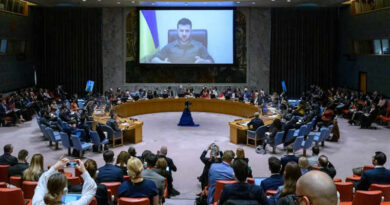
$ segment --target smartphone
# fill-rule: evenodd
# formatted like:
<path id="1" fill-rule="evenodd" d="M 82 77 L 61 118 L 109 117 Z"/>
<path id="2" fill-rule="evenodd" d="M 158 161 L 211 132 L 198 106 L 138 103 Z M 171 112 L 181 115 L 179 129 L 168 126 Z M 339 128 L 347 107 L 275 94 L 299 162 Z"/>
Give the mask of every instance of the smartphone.
<path id="1" fill-rule="evenodd" d="M 70 168 L 74 167 L 79 163 L 76 161 L 71 161 L 69 162 L 68 162 L 66 166 Z"/>

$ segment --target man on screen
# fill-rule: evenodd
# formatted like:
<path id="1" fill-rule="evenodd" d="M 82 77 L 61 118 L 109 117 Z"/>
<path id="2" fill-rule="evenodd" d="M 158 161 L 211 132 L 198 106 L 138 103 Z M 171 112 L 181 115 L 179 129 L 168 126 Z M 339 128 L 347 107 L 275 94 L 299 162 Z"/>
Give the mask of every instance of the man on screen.
<path id="1" fill-rule="evenodd" d="M 203 64 L 207 64 L 214 63 L 213 58 L 208 54 L 207 50 L 204 45 L 200 42 L 193 39 L 191 37 L 192 24 L 190 20 L 186 18 L 183 18 L 178 21 L 177 26 L 177 30 L 178 36 L 177 40 L 170 43 L 165 46 L 152 58 L 151 63 L 182 63 L 187 64 L 192 63 Z"/>

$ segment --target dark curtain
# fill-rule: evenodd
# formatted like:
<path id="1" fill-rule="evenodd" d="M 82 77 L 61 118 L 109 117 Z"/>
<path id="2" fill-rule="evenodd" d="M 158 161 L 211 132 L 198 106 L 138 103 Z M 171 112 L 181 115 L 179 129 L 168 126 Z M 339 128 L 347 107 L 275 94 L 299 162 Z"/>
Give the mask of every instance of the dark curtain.
<path id="1" fill-rule="evenodd" d="M 34 15 L 34 31 L 36 43 L 35 48 L 38 67 L 38 87 L 54 89 L 58 84 L 62 84 L 65 91 L 71 94 L 76 93 L 83 94 L 87 80 L 91 80 L 95 81 L 94 91 L 98 92 L 102 92 L 102 85 L 103 81 L 102 70 L 102 10 L 99 8 L 35 8 L 33 13 Z"/>
<path id="2" fill-rule="evenodd" d="M 337 53 L 336 47 L 337 45 L 337 8 L 276 8 L 272 10 L 271 50 L 270 75 L 270 91 L 282 92 L 281 81 L 285 80 L 287 88 L 287 93 L 289 97 L 297 97 L 312 84 L 315 84 L 325 88 L 333 87 L 335 79 L 335 72 Z"/>

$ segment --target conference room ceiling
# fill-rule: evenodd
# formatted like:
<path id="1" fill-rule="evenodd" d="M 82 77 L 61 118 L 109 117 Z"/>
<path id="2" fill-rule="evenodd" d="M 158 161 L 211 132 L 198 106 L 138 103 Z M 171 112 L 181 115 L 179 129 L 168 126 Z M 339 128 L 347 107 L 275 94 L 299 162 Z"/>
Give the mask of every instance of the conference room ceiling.
<path id="1" fill-rule="evenodd" d="M 148 1 L 134 0 L 29 0 L 29 2 L 37 4 L 38 6 L 51 7 L 55 6 L 70 7 L 328 7 L 341 6 L 343 2 L 346 2 L 346 0 L 259 0 L 223 1 L 178 1 L 173 0 L 169 1 L 154 1 L 146 0 Z"/>

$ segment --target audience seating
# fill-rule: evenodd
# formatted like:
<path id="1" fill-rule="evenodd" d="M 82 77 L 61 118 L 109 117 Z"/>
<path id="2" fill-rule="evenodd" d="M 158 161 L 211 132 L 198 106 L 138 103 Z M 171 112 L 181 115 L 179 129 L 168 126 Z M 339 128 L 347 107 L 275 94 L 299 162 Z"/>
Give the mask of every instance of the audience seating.
<path id="1" fill-rule="evenodd" d="M 284 131 L 280 131 L 282 132 L 277 132 L 275 136 L 273 144 L 269 144 L 273 147 L 273 152 L 275 155 L 276 147 L 277 146 L 284 143 L 283 142 Z"/>
<path id="2" fill-rule="evenodd" d="M 149 205 L 150 203 L 150 202 L 149 198 L 131 198 L 121 197 L 118 201 L 118 205 Z"/>
<path id="3" fill-rule="evenodd" d="M 333 182 L 337 183 L 335 182 L 342 182 L 342 179 L 340 178 L 334 178 L 333 181 Z"/>
<path id="4" fill-rule="evenodd" d="M 0 188 L 7 188 L 7 183 L 5 182 L 0 182 Z"/>
<path id="5" fill-rule="evenodd" d="M 8 177 L 9 169 L 9 165 L 0 165 L 0 182 L 4 182 L 8 183 Z"/>
<path id="6" fill-rule="evenodd" d="M 365 165 L 363 168 L 363 172 L 367 170 L 370 170 L 375 168 L 375 166 L 373 165 Z"/>
<path id="7" fill-rule="evenodd" d="M 254 141 L 254 147 L 257 147 L 257 142 L 260 140 L 264 139 L 265 135 L 266 130 L 267 132 L 267 127 L 265 126 L 261 126 L 257 128 L 256 131 L 254 131 L 248 130 L 247 133 L 246 145 L 250 146 L 249 141 L 252 140 Z"/>
<path id="8" fill-rule="evenodd" d="M 90 149 L 92 145 L 90 143 L 82 142 L 81 141 L 79 137 L 75 135 L 73 135 L 72 134 L 71 139 L 73 143 L 73 148 L 79 151 L 79 156 L 82 157 L 83 155 L 83 151 Z"/>
<path id="9" fill-rule="evenodd" d="M 294 133 L 294 137 L 305 136 L 306 133 L 308 133 L 308 125 L 302 125 L 298 131 L 297 129 Z"/>
<path id="10" fill-rule="evenodd" d="M 105 125 L 101 125 L 102 131 L 106 133 L 107 133 L 107 137 L 110 141 L 111 139 L 113 144 L 112 146 L 114 147 L 112 148 L 117 147 L 116 145 L 116 141 L 119 140 L 120 140 L 120 144 L 117 145 L 120 146 L 124 145 L 123 144 L 123 135 L 121 132 L 120 135 L 117 133 L 115 133 L 113 129 L 109 126 Z"/>
<path id="11" fill-rule="evenodd" d="M 254 184 L 254 178 L 247 178 L 247 183 L 250 184 Z"/>
<path id="12" fill-rule="evenodd" d="M 34 195 L 35 189 L 38 183 L 39 182 L 33 181 L 23 181 L 22 185 L 22 189 L 24 194 L 24 198 L 27 199 L 32 199 Z"/>
<path id="13" fill-rule="evenodd" d="M 314 135 L 309 135 L 306 140 L 302 141 L 301 146 L 301 147 L 303 150 L 303 156 L 306 156 L 306 150 L 310 148 L 312 145 L 314 137 Z"/>
<path id="14" fill-rule="evenodd" d="M 55 142 L 55 148 L 57 151 L 58 147 L 58 142 L 61 141 L 61 138 L 59 133 L 58 132 L 54 132 L 52 128 L 48 127 L 45 128 L 47 129 L 45 129 L 50 141 L 50 145 L 51 147 L 51 143 L 54 142 Z"/>
<path id="15" fill-rule="evenodd" d="M 302 136 L 298 136 L 300 137 L 296 137 L 296 138 L 293 145 L 293 151 L 294 153 L 303 147 L 301 145 L 304 139 L 304 137 Z"/>
<path id="16" fill-rule="evenodd" d="M 101 141 L 99 136 L 97 132 L 95 131 L 90 131 L 91 142 L 95 145 L 98 146 L 98 153 L 100 149 L 101 150 L 102 150 L 102 146 L 108 143 L 109 142 L 108 139 L 103 139 L 105 140 Z"/>
<path id="17" fill-rule="evenodd" d="M 237 181 L 233 180 L 217 180 L 216 182 L 214 195 L 213 202 L 214 205 L 217 205 L 219 199 L 222 193 L 223 189 L 226 184 L 230 184 L 237 183 Z"/>
<path id="18" fill-rule="evenodd" d="M 318 145 L 321 141 L 321 146 L 324 146 L 324 142 L 328 137 L 330 133 L 329 129 L 325 127 L 322 127 L 320 130 L 320 132 L 312 132 L 308 135 L 314 135 L 313 141 L 315 142 L 315 145 Z"/>
<path id="19" fill-rule="evenodd" d="M 130 181 L 130 177 L 127 175 L 123 175 L 124 181 Z"/>
<path id="20" fill-rule="evenodd" d="M 296 130 L 297 129 L 289 129 L 286 136 L 285 142 L 291 142 L 295 139 L 294 134 Z"/>
<path id="21" fill-rule="evenodd" d="M 121 184 L 121 182 L 104 182 L 100 183 L 103 184 L 108 188 L 106 189 L 110 189 L 112 191 L 112 195 L 114 195 L 114 201 L 117 201 L 118 195 L 118 189 Z"/>
<path id="22" fill-rule="evenodd" d="M 67 176 L 68 184 L 75 185 L 73 186 L 82 184 L 81 179 L 80 181 L 80 177 L 74 176 L 76 177 L 71 176 Z"/>
<path id="23" fill-rule="evenodd" d="M 346 180 L 344 181 L 349 182 L 356 182 L 360 181 L 361 177 L 357 175 L 352 175 L 354 176 L 346 177 Z"/>
<path id="24" fill-rule="evenodd" d="M 1 204 L 4 205 L 25 205 L 25 201 L 24 199 L 22 190 L 19 188 L 0 188 L 0 194 Z"/>
<path id="25" fill-rule="evenodd" d="M 68 155 L 71 155 L 71 148 L 72 148 L 69 138 L 68 134 L 64 132 L 60 132 L 61 142 L 62 142 L 62 146 L 66 147 L 68 150 Z"/>
<path id="26" fill-rule="evenodd" d="M 276 195 L 275 194 L 279 191 L 277 190 L 266 190 L 266 194 L 265 192 L 266 196 Z"/>
<path id="27" fill-rule="evenodd" d="M 362 191 L 360 190 L 356 192 L 354 198 L 352 202 L 340 202 L 340 205 L 380 205 L 381 203 L 382 191 Z"/>
<path id="28" fill-rule="evenodd" d="M 370 189 L 369 187 L 369 191 L 379 190 L 382 191 L 383 197 L 384 197 L 384 201 L 390 202 L 390 185 L 378 184 L 371 184 Z"/>
<path id="29" fill-rule="evenodd" d="M 15 186 L 19 188 L 21 188 L 22 182 L 22 177 L 18 176 L 10 176 L 9 181 L 10 184 Z"/>
<path id="30" fill-rule="evenodd" d="M 335 183 L 338 193 L 339 191 L 340 197 L 340 202 L 348 202 L 353 201 L 353 183 L 351 182 L 337 182 Z"/>

